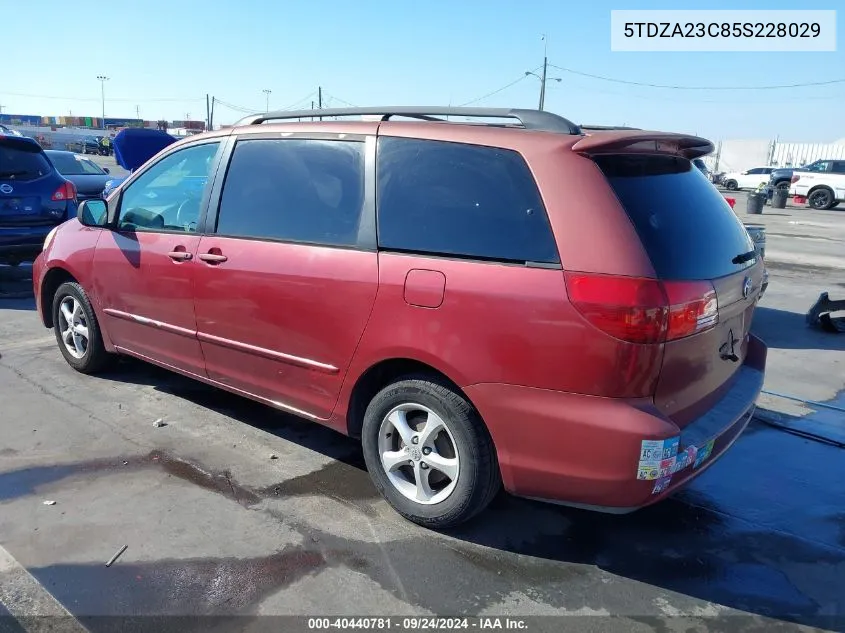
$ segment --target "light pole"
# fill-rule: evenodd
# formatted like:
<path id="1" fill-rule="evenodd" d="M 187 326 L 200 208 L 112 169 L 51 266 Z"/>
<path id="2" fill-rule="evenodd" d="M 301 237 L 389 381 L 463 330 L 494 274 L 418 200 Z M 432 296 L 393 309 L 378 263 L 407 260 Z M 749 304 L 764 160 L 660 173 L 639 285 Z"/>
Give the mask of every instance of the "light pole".
<path id="1" fill-rule="evenodd" d="M 269 97 L 271 93 L 271 90 L 267 89 L 265 89 L 262 91 L 265 95 L 265 112 L 269 112 Z"/>
<path id="2" fill-rule="evenodd" d="M 554 81 L 561 82 L 562 78 L 551 77 L 547 77 L 546 71 L 547 67 L 547 62 L 545 58 L 544 59 L 543 72 L 541 76 L 531 71 L 526 71 L 524 75 L 531 75 L 540 79 L 541 87 L 539 101 L 539 107 L 538 109 L 542 111 L 544 109 L 545 91 L 547 81 Z"/>
<path id="3" fill-rule="evenodd" d="M 101 93 L 102 115 L 102 127 L 105 131 L 106 128 L 105 119 L 105 114 L 104 85 L 105 81 L 110 79 L 106 76 L 102 75 L 98 75 L 97 78 L 101 83 Z"/>

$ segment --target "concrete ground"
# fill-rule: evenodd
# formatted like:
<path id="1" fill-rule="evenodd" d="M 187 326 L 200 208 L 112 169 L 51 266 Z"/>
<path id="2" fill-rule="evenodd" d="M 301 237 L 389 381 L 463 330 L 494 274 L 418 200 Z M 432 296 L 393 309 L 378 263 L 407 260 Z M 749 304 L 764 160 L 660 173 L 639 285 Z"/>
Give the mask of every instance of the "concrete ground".
<path id="1" fill-rule="evenodd" d="M 291 630 L 292 623 L 269 618 L 257 621 L 225 619 L 237 615 L 453 615 L 572 616 L 529 620 L 528 630 L 663 631 L 776 631 L 810 627 L 845 631 L 845 453 L 834 441 L 845 426 L 845 413 L 771 396 L 761 398 L 761 415 L 726 456 L 685 491 L 658 505 L 627 516 L 607 516 L 500 496 L 486 514 L 451 534 L 434 534 L 403 521 L 377 495 L 364 469 L 358 444 L 328 430 L 129 359 L 104 377 L 86 377 L 72 371 L 59 355 L 53 335 L 39 324 L 28 288 L 28 268 L 0 269 L 0 351 L 0 630 L 40 630 L 57 623 L 106 630 L 246 630 L 264 624 L 275 630 Z M 845 214 L 794 209 L 754 217 L 767 225 L 770 287 L 755 316 L 754 330 L 770 344 L 766 390 L 843 407 L 845 336 L 807 330 L 802 316 L 823 289 L 845 296 L 845 264 L 831 254 L 845 254 Z M 125 545 L 129 546 L 111 567 L 104 564 Z M 174 616 L 218 616 L 214 619 L 177 620 Z M 801 436 L 773 425 L 793 426 Z"/>

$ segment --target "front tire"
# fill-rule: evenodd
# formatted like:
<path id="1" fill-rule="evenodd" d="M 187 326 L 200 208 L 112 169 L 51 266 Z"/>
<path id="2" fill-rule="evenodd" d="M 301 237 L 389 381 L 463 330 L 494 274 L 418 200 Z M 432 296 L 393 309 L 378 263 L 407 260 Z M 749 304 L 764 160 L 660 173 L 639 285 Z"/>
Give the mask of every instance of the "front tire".
<path id="1" fill-rule="evenodd" d="M 725 188 L 730 191 L 734 191 L 738 189 L 738 185 L 737 181 L 733 180 L 728 180 L 725 184 Z"/>
<path id="2" fill-rule="evenodd" d="M 105 350 L 97 319 L 87 295 L 82 287 L 77 282 L 65 282 L 59 286 L 54 295 L 52 307 L 54 330 L 60 351 L 68 364 L 80 373 L 93 374 L 103 370 L 112 362 L 113 356 Z"/>
<path id="3" fill-rule="evenodd" d="M 477 411 L 463 396 L 444 382 L 429 376 L 413 376 L 395 382 L 382 389 L 371 401 L 365 412 L 362 430 L 363 451 L 369 473 L 380 493 L 397 512 L 407 519 L 424 527 L 442 529 L 453 527 L 468 520 L 486 508 L 500 489 L 501 483 L 493 442 Z"/>

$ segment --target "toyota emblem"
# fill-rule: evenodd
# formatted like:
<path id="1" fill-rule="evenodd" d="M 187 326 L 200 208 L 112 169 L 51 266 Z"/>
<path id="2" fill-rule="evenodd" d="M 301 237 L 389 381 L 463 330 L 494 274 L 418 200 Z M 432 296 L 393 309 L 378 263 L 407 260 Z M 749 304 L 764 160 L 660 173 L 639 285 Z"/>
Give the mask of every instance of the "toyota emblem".
<path id="1" fill-rule="evenodd" d="M 746 277 L 743 284 L 742 291 L 742 298 L 747 299 L 751 293 L 752 289 L 752 281 L 750 277 Z"/>
<path id="2" fill-rule="evenodd" d="M 13 188 L 11 185 L 7 184 L 3 183 L 5 184 L 0 185 L 0 193 L 6 194 L 10 194 L 13 192 Z"/>

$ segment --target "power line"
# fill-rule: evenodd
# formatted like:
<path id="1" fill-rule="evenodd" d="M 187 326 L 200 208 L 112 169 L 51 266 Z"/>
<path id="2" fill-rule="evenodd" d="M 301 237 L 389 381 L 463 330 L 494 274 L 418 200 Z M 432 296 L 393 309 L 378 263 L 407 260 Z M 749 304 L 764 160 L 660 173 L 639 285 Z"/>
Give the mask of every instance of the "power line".
<path id="1" fill-rule="evenodd" d="M 281 109 L 284 110 L 292 110 L 297 108 L 295 107 L 305 102 L 306 103 L 312 99 L 318 91 L 314 90 L 304 97 Z"/>
<path id="2" fill-rule="evenodd" d="M 742 90 L 747 91 L 798 88 L 845 83 L 845 78 L 815 82 L 761 86 L 689 86 L 658 84 L 625 80 L 598 75 L 575 70 L 559 66 L 552 64 L 548 65 L 562 71 L 577 75 L 610 82 L 638 86 L 664 89 L 685 90 Z"/>
<path id="3" fill-rule="evenodd" d="M 260 109 L 254 109 L 236 105 L 222 100 L 219 98 L 215 97 L 215 102 L 220 104 L 234 111 L 246 114 L 254 114 L 261 111 Z"/>
<path id="4" fill-rule="evenodd" d="M 352 107 L 360 107 L 358 106 L 323 90 L 323 94 L 328 97 L 332 100 L 338 101 L 343 104 Z"/>
<path id="5" fill-rule="evenodd" d="M 529 75 L 525 74 L 517 79 L 498 89 L 486 94 L 482 96 L 458 105 L 460 107 L 467 106 L 495 95 L 509 88 L 526 79 Z M 533 72 L 539 69 L 540 67 L 531 70 Z"/>

